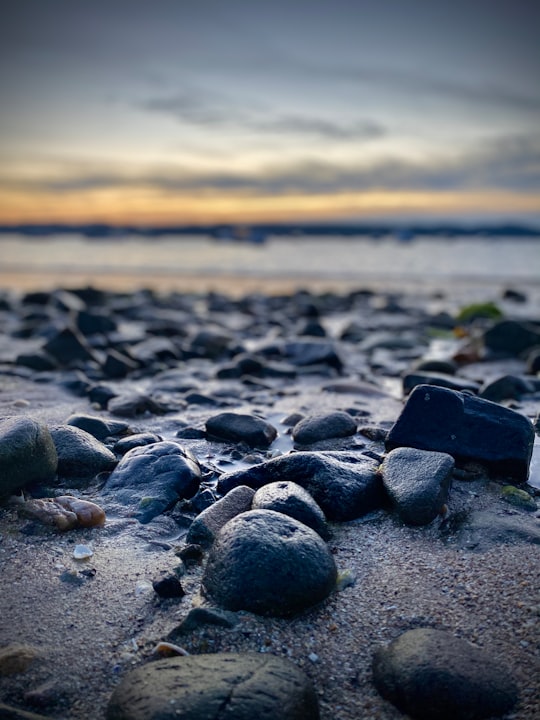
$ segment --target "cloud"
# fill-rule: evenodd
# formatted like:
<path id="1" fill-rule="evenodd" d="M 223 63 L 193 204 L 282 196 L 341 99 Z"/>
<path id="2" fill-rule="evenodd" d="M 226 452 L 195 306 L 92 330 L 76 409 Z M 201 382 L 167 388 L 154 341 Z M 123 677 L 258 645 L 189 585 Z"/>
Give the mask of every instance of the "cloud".
<path id="1" fill-rule="evenodd" d="M 58 166 L 55 177 L 47 179 L 20 180 L 17 184 L 6 179 L 0 185 L 30 190 L 64 193 L 116 188 L 143 187 L 166 193 L 234 193 L 279 195 L 294 193 L 313 194 L 338 192 L 380 190 L 394 191 L 415 190 L 438 191 L 492 189 L 520 192 L 540 192 L 540 137 L 526 136 L 504 136 L 486 143 L 474 151 L 451 158 L 433 158 L 430 162 L 416 163 L 399 159 L 382 160 L 368 164 L 358 162 L 347 164 L 308 158 L 298 161 L 264 166 L 253 172 L 201 172 L 194 166 L 172 169 L 155 168 L 128 175 L 114 169 L 101 172 L 95 167 L 66 167 L 63 173 Z"/>

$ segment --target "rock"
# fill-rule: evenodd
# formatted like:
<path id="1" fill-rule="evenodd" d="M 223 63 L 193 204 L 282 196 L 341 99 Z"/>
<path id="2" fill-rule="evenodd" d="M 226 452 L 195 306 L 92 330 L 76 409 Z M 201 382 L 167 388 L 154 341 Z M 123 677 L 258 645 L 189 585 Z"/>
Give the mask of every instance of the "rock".
<path id="1" fill-rule="evenodd" d="M 446 453 L 432 452 L 405 447 L 393 450 L 387 455 L 382 466 L 383 483 L 393 505 L 402 521 L 410 525 L 425 525 L 431 522 L 441 511 L 448 498 L 454 466 L 454 459 Z"/>
<path id="2" fill-rule="evenodd" d="M 179 580 L 174 575 L 170 575 L 152 583 L 153 588 L 157 595 L 165 599 L 180 598 L 184 596 L 185 592 Z"/>
<path id="3" fill-rule="evenodd" d="M 120 417 L 132 418 L 147 413 L 158 415 L 166 413 L 169 409 L 166 405 L 143 393 L 127 393 L 127 394 L 114 397 L 108 402 L 107 408 L 113 414 Z"/>
<path id="4" fill-rule="evenodd" d="M 205 357 L 214 360 L 228 355 L 229 347 L 234 342 L 234 338 L 228 333 L 219 328 L 213 328 L 208 326 L 197 332 L 191 341 L 191 352 L 198 357 Z"/>
<path id="5" fill-rule="evenodd" d="M 139 367 L 139 363 L 129 356 L 114 349 L 109 349 L 107 353 L 102 367 L 104 375 L 109 378 L 124 378 Z"/>
<path id="6" fill-rule="evenodd" d="M 202 580 L 202 592 L 223 608 L 230 610 L 245 610 L 263 615 L 288 616 L 298 613 L 325 599 L 335 587 L 337 572 L 333 557 L 325 543 L 317 533 L 293 518 L 268 510 L 252 510 L 237 516 L 223 527 L 211 549 Z"/>
<path id="7" fill-rule="evenodd" d="M 427 628 L 420 628 L 406 632 L 386 647 L 376 651 L 373 663 L 373 674 L 375 685 L 383 697 L 397 706 L 400 711 L 420 720 L 456 720 L 479 720 L 504 715 L 514 706 L 518 698 L 517 687 L 506 669 L 495 661 L 490 653 L 446 632 Z"/>
<path id="8" fill-rule="evenodd" d="M 66 421 L 66 424 L 77 427 L 95 437 L 97 440 L 102 441 L 106 438 L 117 435 L 124 435 L 130 432 L 129 424 L 122 422 L 101 418 L 83 414 L 71 414 Z"/>
<path id="9" fill-rule="evenodd" d="M 0 497 L 7 496 L 32 483 L 41 482 L 47 483 L 52 481 L 57 473 L 58 458 L 54 442 L 48 428 L 45 424 L 26 416 L 8 418 L 0 419 Z"/>
<path id="10" fill-rule="evenodd" d="M 494 352 L 506 355 L 516 356 L 529 349 L 540 344 L 540 330 L 536 325 L 524 321 L 506 320 L 502 320 L 494 325 L 484 332 L 483 337 L 483 341 L 486 348 Z"/>
<path id="11" fill-rule="evenodd" d="M 104 525 L 106 518 L 104 510 L 94 503 L 70 496 L 60 496 L 56 498 L 29 499 L 18 507 L 19 513 L 37 519 L 47 525 L 53 525 L 59 530 L 63 531 L 81 527 L 88 528 Z"/>
<path id="12" fill-rule="evenodd" d="M 113 693 L 106 712 L 106 720 L 166 720 L 173 717 L 183 720 L 220 720 L 228 715 L 235 720 L 318 720 L 319 716 L 317 696 L 311 683 L 305 674 L 288 660 L 270 655 L 221 653 L 169 658 L 149 663 L 128 673 Z"/>
<path id="13" fill-rule="evenodd" d="M 199 545 L 204 548 L 208 548 L 214 541 L 220 530 L 232 518 L 250 509 L 255 491 L 247 486 L 238 486 L 232 490 L 224 497 L 211 505 L 201 512 L 193 522 L 188 531 L 186 542 Z"/>
<path id="14" fill-rule="evenodd" d="M 536 502 L 534 499 L 529 493 L 524 490 L 519 489 L 512 485 L 505 485 L 501 491 L 501 496 L 505 501 L 514 506 L 527 511 L 537 511 L 537 506 Z"/>
<path id="15" fill-rule="evenodd" d="M 534 393 L 536 389 L 534 383 L 523 377 L 512 375 L 504 375 L 485 383 L 480 390 L 479 397 L 495 402 L 499 402 L 509 399 L 519 399 L 525 394 Z"/>
<path id="16" fill-rule="evenodd" d="M 387 451 L 402 446 L 448 453 L 458 461 L 476 460 L 495 472 L 520 483 L 527 480 L 534 439 L 534 430 L 530 421 L 519 413 L 486 400 L 440 387 L 421 385 L 412 391 L 398 419 L 389 432 L 386 442 Z"/>
<path id="17" fill-rule="evenodd" d="M 481 552 L 499 544 L 514 544 L 519 543 L 540 544 L 540 528 L 536 518 L 523 514 L 509 515 L 487 510 L 480 510 L 469 513 L 457 531 L 455 537 L 459 546 L 467 549 Z"/>
<path id="18" fill-rule="evenodd" d="M 76 328 L 66 327 L 47 341 L 43 347 L 44 352 L 53 357 L 61 367 L 69 367 L 79 361 L 85 362 L 90 361 L 98 363 L 99 361 L 85 337 Z"/>
<path id="19" fill-rule="evenodd" d="M 440 373 L 424 371 L 426 372 L 415 372 L 404 375 L 402 383 L 404 395 L 409 394 L 413 388 L 419 385 L 433 385 L 447 388 L 459 391 L 467 390 L 475 394 L 479 391 L 480 387 L 479 383 L 452 375 L 447 375 Z"/>
<path id="20" fill-rule="evenodd" d="M 51 357 L 44 352 L 37 351 L 33 353 L 22 353 L 16 357 L 16 364 L 19 366 L 27 367 L 38 372 L 56 370 L 58 366 L 57 362 Z"/>
<path id="21" fill-rule="evenodd" d="M 160 435 L 150 432 L 146 432 L 142 433 L 137 433 L 121 439 L 116 442 L 114 446 L 114 451 L 122 455 L 123 455 L 133 448 L 147 445 L 159 442 L 163 439 Z"/>
<path id="22" fill-rule="evenodd" d="M 450 375 L 455 375 L 457 368 L 456 363 L 451 360 L 443 359 L 434 359 L 427 358 L 417 361 L 413 366 L 413 372 L 430 372 L 442 374 L 447 376 Z"/>
<path id="23" fill-rule="evenodd" d="M 297 483 L 309 492 L 329 520 L 334 521 L 345 521 L 354 519 L 381 507 L 386 499 L 381 479 L 377 474 L 379 463 L 359 454 L 343 452 L 328 453 L 318 452 L 294 452 L 273 459 L 247 469 L 229 473 L 220 477 L 218 483 L 218 491 L 224 494 L 237 485 L 246 485 L 257 489 L 269 483 L 284 480 Z"/>
<path id="24" fill-rule="evenodd" d="M 188 567 L 201 564 L 204 556 L 203 549 L 199 544 L 191 543 L 186 545 L 174 553 L 182 560 L 182 561 L 186 567 Z"/>
<path id="25" fill-rule="evenodd" d="M 171 441 L 163 441 L 130 450 L 121 460 L 107 481 L 102 493 L 103 499 L 124 507 L 128 514 L 135 517 L 142 523 L 146 523 L 172 506 L 181 498 L 190 498 L 197 492 L 201 477 L 201 469 L 197 460 L 190 451 Z"/>
<path id="26" fill-rule="evenodd" d="M 25 672 L 38 656 L 40 652 L 34 647 L 18 643 L 14 643 L 0 648 L 0 676 L 9 676 L 19 674 Z"/>
<path id="27" fill-rule="evenodd" d="M 252 503 L 252 510 L 262 509 L 271 510 L 285 514 L 312 528 L 325 540 L 329 540 L 329 533 L 324 514 L 312 497 L 306 490 L 296 483 L 285 481 L 281 481 L 268 484 L 256 491 Z"/>
<path id="28" fill-rule="evenodd" d="M 292 434 L 294 441 L 300 444 L 311 444 L 320 441 L 332 438 L 337 438 L 350 436 L 355 434 L 357 427 L 355 421 L 348 413 L 340 411 L 325 414 L 311 415 L 301 420 L 293 429 Z"/>
<path id="29" fill-rule="evenodd" d="M 92 435 L 77 427 L 70 425 L 60 425 L 49 428 L 55 444 L 58 456 L 58 474 L 63 477 L 86 478 L 91 478 L 103 471 L 112 470 L 117 463 L 115 455 L 104 445 Z"/>
<path id="30" fill-rule="evenodd" d="M 302 367 L 321 364 L 329 366 L 339 372 L 343 370 L 343 362 L 336 349 L 334 343 L 327 340 L 295 340 L 284 344 L 283 351 L 286 358 L 293 366 Z"/>
<path id="31" fill-rule="evenodd" d="M 251 447 L 260 447 L 265 448 L 269 446 L 277 436 L 277 431 L 271 424 L 256 416 L 229 412 L 224 412 L 209 418 L 206 423 L 206 429 L 209 436 L 222 441 L 239 442 L 244 442 Z"/>
<path id="32" fill-rule="evenodd" d="M 173 641 L 183 634 L 196 630 L 208 625 L 229 628 L 235 627 L 239 623 L 239 619 L 236 613 L 217 608 L 199 607 L 194 607 L 188 613 L 182 622 L 168 634 L 168 638 Z"/>
<path id="33" fill-rule="evenodd" d="M 87 310 L 82 310 L 77 313 L 75 320 L 76 325 L 79 331 L 85 336 L 101 333 L 109 333 L 115 331 L 117 328 L 116 322 L 111 318 L 110 313 L 104 310 L 94 310 L 91 312 Z"/>

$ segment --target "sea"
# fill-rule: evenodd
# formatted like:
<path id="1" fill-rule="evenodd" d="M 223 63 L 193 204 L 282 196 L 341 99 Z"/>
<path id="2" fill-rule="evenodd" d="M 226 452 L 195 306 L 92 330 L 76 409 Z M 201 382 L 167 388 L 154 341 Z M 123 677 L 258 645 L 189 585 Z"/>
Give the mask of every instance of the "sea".
<path id="1" fill-rule="evenodd" d="M 540 239 L 519 237 L 431 236 L 402 239 L 398 236 L 379 237 L 305 236 L 269 236 L 263 244 L 217 240 L 207 235 L 172 235 L 155 238 L 127 235 L 94 239 L 76 233 L 35 237 L 7 233 L 0 235 L 0 288 L 68 286 L 85 282 L 117 289 L 147 287 L 174 290 L 201 285 L 201 290 L 227 288 L 236 293 L 243 288 L 277 289 L 288 286 L 327 286 L 331 288 L 358 286 L 386 286 L 478 288 L 497 285 L 540 288 Z"/>

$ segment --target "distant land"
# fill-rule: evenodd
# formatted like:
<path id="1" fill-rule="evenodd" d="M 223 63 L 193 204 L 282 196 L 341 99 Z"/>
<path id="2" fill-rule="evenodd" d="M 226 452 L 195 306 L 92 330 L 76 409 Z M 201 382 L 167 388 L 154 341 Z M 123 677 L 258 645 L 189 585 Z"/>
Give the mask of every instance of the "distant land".
<path id="1" fill-rule="evenodd" d="M 217 240 L 261 243 L 269 236 L 325 236 L 329 235 L 346 236 L 364 236 L 376 238 L 392 235 L 402 240 L 410 240 L 417 236 L 455 237 L 459 236 L 488 237 L 492 238 L 507 237 L 540 238 L 540 227 L 518 224 L 474 225 L 446 224 L 314 224 L 248 224 L 188 225 L 154 226 L 93 224 L 25 224 L 0 225 L 0 234 L 18 234 L 30 237 L 45 237 L 53 235 L 75 234 L 97 239 L 113 239 L 128 235 L 155 238 L 174 235 L 209 235 Z"/>

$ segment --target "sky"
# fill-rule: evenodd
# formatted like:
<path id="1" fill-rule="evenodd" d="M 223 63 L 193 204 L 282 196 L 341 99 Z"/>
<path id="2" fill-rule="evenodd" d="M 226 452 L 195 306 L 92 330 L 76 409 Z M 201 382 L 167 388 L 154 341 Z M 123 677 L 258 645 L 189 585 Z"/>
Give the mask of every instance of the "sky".
<path id="1" fill-rule="evenodd" d="M 531 0 L 123 0 L 0 0 L 0 223 L 39 222 L 98 222 L 166 225 L 171 223 L 344 222 L 391 220 L 510 221 L 540 223 L 540 2 Z"/>

